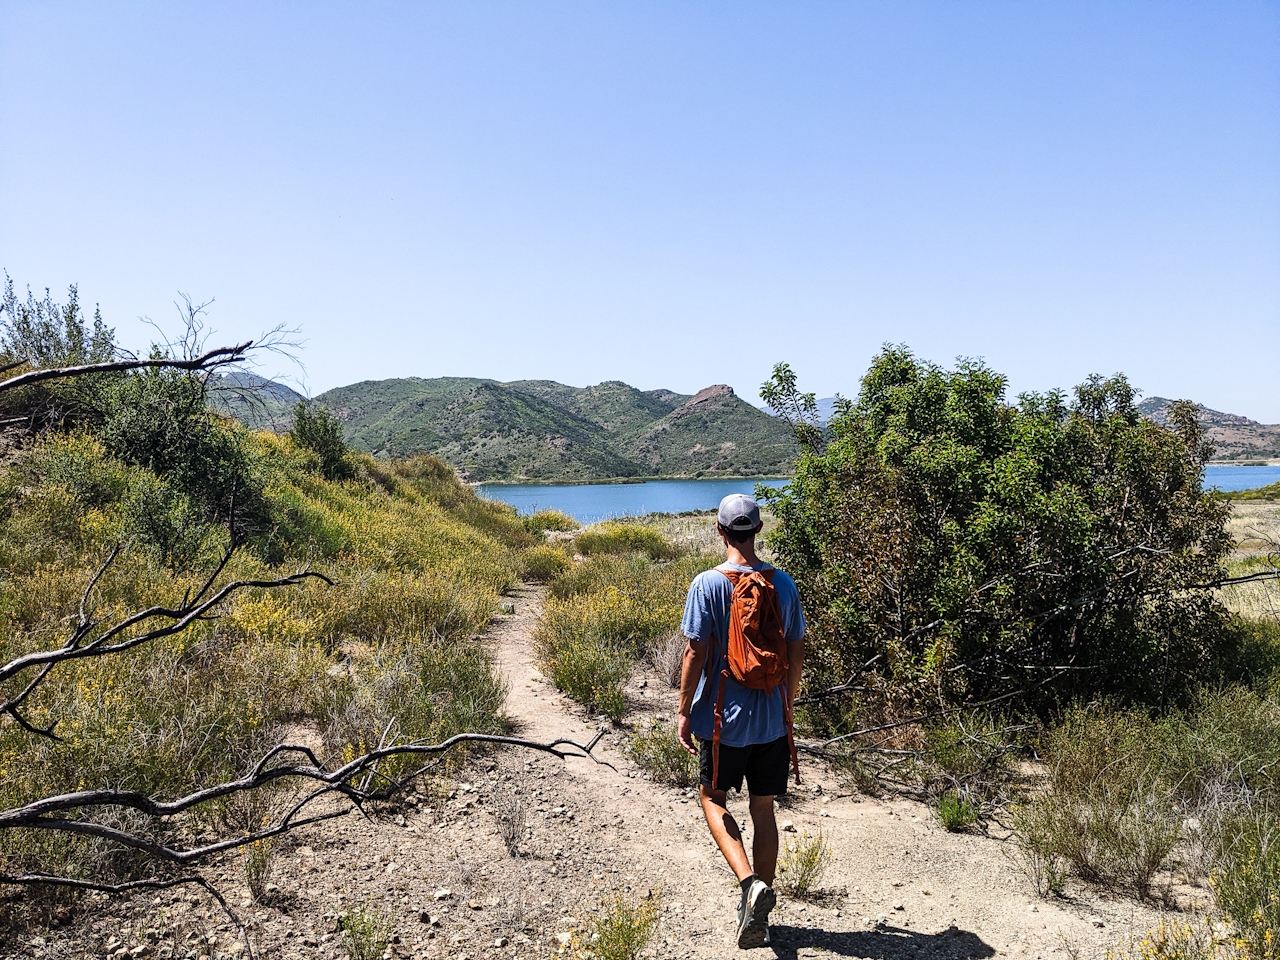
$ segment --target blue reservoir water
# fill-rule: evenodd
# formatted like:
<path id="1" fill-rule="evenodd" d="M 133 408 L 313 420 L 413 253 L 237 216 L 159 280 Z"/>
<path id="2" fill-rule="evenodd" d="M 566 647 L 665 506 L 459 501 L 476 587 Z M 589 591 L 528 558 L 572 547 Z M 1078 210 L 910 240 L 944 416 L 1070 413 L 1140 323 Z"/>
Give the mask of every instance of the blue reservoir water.
<path id="1" fill-rule="evenodd" d="M 481 484 L 478 489 L 480 496 L 512 504 L 523 515 L 546 509 L 558 509 L 585 524 L 616 517 L 634 516 L 659 512 L 675 513 L 714 508 L 729 493 L 744 493 L 752 496 L 756 482 L 777 486 L 786 484 L 786 478 L 761 480 L 666 480 L 629 484 L 523 485 Z"/>
<path id="2" fill-rule="evenodd" d="M 1269 485 L 1280 481 L 1280 466 L 1253 466 L 1211 465 L 1206 468 L 1206 486 L 1215 486 L 1225 492 L 1242 491 Z"/>
<path id="3" fill-rule="evenodd" d="M 634 516 L 658 512 L 674 513 L 715 508 L 724 496 L 736 492 L 752 494 L 756 480 L 664 480 L 632 484 L 522 485 L 482 484 L 477 490 L 481 496 L 513 504 L 522 515 L 545 509 L 558 509 L 585 524 L 616 517 Z M 1209 466 L 1206 471 L 1206 484 L 1227 491 L 1251 489 L 1280 481 L 1280 466 L 1251 467 L 1241 466 Z M 785 485 L 785 478 L 760 481 L 773 486 Z"/>

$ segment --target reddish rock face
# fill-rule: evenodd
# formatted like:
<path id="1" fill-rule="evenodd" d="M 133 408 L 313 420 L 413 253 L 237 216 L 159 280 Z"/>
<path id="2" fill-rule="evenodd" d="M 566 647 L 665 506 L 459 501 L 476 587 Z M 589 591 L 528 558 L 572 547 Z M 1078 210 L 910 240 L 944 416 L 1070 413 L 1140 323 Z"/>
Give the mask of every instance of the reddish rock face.
<path id="1" fill-rule="evenodd" d="M 734 396 L 734 391 L 730 386 L 722 384 L 710 386 L 701 390 L 672 413 L 672 418 L 677 419 L 690 413 L 698 406 Z"/>

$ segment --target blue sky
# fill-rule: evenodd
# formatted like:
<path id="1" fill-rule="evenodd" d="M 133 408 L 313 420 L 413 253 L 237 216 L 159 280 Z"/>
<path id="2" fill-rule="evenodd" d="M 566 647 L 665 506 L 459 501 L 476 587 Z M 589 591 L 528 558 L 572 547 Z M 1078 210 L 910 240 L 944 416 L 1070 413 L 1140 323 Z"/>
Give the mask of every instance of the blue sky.
<path id="1" fill-rule="evenodd" d="M 776 360 L 788 360 L 819 395 L 852 391 L 880 343 L 903 342 L 935 362 L 978 355 L 1010 378 L 1011 391 L 1068 387 L 1093 372 L 1125 371 L 1147 395 L 1182 396 L 1274 423 L 1280 416 L 1280 3 L 719 3 L 85 4 L 5 0 L 0 9 L 0 264 L 21 285 L 80 288 L 131 345 L 146 341 L 141 315 L 169 324 L 177 291 L 209 300 L 219 339 L 238 339 L 279 323 L 303 327 L 307 385 L 313 393 L 357 380 L 409 375 L 548 378 L 579 385 L 610 379 L 689 392 L 722 381 L 751 397 Z"/>

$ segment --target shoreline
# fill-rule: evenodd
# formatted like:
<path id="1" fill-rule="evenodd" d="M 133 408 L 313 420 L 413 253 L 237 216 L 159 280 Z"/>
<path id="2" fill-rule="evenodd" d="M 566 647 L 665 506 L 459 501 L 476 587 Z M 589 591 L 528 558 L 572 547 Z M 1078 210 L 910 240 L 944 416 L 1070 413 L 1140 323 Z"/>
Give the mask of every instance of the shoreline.
<path id="1" fill-rule="evenodd" d="M 496 480 L 463 481 L 472 487 L 487 486 L 611 486 L 638 485 L 655 482 L 686 481 L 730 482 L 745 481 L 761 482 L 778 481 L 789 482 L 793 477 L 765 476 L 751 475 L 747 476 L 725 475 L 707 476 L 676 475 L 672 476 L 654 476 L 638 478 L 610 478 L 586 480 Z"/>

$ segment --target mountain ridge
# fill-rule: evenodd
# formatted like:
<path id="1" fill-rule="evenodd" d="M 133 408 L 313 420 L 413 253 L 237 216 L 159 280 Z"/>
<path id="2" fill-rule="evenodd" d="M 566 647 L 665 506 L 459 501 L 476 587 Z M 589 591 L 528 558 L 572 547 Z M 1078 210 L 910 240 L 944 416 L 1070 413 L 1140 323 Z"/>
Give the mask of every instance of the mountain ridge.
<path id="1" fill-rule="evenodd" d="M 1221 412 L 1196 403 L 1198 420 L 1216 449 L 1214 460 L 1222 461 L 1280 458 L 1280 424 L 1264 424 L 1241 415 Z M 1161 397 L 1150 397 L 1137 404 L 1138 411 L 1151 420 L 1162 425 L 1168 423 L 1168 408 L 1174 401 Z"/>
<path id="2" fill-rule="evenodd" d="M 402 378 L 357 383 L 327 391 L 316 397 L 342 423 L 348 443 L 379 456 L 401 457 L 427 452 L 442 458 L 470 480 L 578 481 L 644 477 L 773 476 L 788 473 L 798 450 L 786 424 L 741 400 L 728 385 L 713 385 L 692 396 L 665 390 L 642 391 L 616 380 L 580 388 L 544 380 L 502 382 L 479 378 Z"/>

